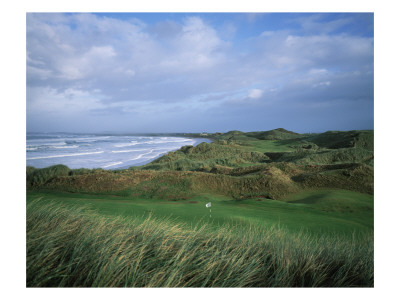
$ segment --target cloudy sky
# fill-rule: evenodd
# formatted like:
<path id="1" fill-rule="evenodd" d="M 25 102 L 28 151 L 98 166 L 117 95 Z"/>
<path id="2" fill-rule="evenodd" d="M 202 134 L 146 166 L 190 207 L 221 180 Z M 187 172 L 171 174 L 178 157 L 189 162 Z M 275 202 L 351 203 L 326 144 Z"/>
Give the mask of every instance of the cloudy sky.
<path id="1" fill-rule="evenodd" d="M 373 13 L 353 14 L 301 14 L 190 13 L 92 14 L 27 13 L 27 40 L 26 62 L 27 66 L 27 131 L 102 132 L 223 132 L 231 130 L 256 131 L 281 127 L 298 132 L 320 132 L 331 130 L 374 129 L 374 32 Z"/>

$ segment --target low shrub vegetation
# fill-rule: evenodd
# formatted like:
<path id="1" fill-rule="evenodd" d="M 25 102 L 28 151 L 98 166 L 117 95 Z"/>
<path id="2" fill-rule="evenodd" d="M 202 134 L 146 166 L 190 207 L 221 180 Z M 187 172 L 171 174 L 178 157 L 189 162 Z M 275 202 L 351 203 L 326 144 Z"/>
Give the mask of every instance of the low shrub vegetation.
<path id="1" fill-rule="evenodd" d="M 71 170 L 66 166 L 64 165 L 58 164 L 60 165 L 55 165 L 45 168 L 38 169 L 31 167 L 27 166 L 27 183 L 28 187 L 32 187 L 39 186 L 46 183 L 48 181 L 53 178 L 63 176 L 68 176 Z"/>

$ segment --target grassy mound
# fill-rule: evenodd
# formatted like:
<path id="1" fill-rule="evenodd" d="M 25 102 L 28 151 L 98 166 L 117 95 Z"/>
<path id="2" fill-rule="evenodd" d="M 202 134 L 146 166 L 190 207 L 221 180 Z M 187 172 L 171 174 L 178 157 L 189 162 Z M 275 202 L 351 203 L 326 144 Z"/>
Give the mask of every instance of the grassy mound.
<path id="1" fill-rule="evenodd" d="M 285 202 L 293 204 L 299 204 L 306 205 L 318 210 L 330 212 L 339 212 L 344 213 L 348 212 L 353 213 L 369 211 L 373 211 L 373 204 L 364 194 L 360 194 L 352 193 L 342 190 L 312 190 L 300 192 L 296 194 L 290 196 L 284 199 Z"/>
<path id="2" fill-rule="evenodd" d="M 304 149 L 298 150 L 291 152 L 277 152 L 273 153 L 267 152 L 263 154 L 269 157 L 271 162 L 290 162 L 303 165 L 310 164 L 318 165 L 331 164 L 356 163 L 364 163 L 373 166 L 373 162 L 374 158 L 373 151 L 368 150 L 363 148 L 343 148 L 339 149 L 332 149 L 312 150 Z"/>
<path id="3" fill-rule="evenodd" d="M 291 179 L 306 188 L 338 188 L 372 194 L 374 190 L 373 179 L 373 170 L 371 167 L 361 164 L 355 164 L 341 168 L 333 168 L 336 166 L 324 166 L 319 171 L 299 174 Z"/>
<path id="4" fill-rule="evenodd" d="M 55 202 L 47 204 L 37 200 L 27 204 L 27 287 L 320 287 L 360 287 L 373 286 L 373 240 L 372 235 L 355 236 L 351 239 L 342 239 L 331 237 L 313 238 L 307 234 L 299 234 L 293 235 L 281 228 L 264 229 L 256 227 L 249 228 L 226 226 L 216 229 L 202 224 L 189 228 L 172 220 L 119 218 L 105 217 L 81 207 L 67 207 Z"/>
<path id="5" fill-rule="evenodd" d="M 330 131 L 310 137 L 309 140 L 321 147 L 332 149 L 344 148 L 355 147 L 364 148 L 368 150 L 373 151 L 374 147 L 374 138 L 373 131 L 369 130 L 365 130 L 363 131 Z"/>
<path id="6" fill-rule="evenodd" d="M 66 166 L 64 165 L 58 164 L 60 165 L 56 165 L 45 168 L 38 169 L 31 167 L 28 166 L 26 170 L 27 176 L 27 183 L 28 187 L 33 187 L 42 185 L 49 181 L 50 179 L 62 176 L 68 176 L 71 170 Z"/>
<path id="7" fill-rule="evenodd" d="M 282 128 L 272 130 L 268 131 L 252 132 L 247 133 L 247 136 L 253 137 L 262 140 L 277 140 L 294 139 L 298 138 L 302 136 L 301 134 L 290 131 L 287 130 Z"/>
<path id="8" fill-rule="evenodd" d="M 169 200 L 186 200 L 203 193 L 214 193 L 234 198 L 242 198 L 258 196 L 268 197 L 274 199 L 278 199 L 288 194 L 298 191 L 296 184 L 283 172 L 278 169 L 274 168 L 264 168 L 261 173 L 257 173 L 250 176 L 237 177 L 223 174 L 218 174 L 201 172 L 181 171 L 139 171 L 127 170 L 123 172 L 107 172 L 96 174 L 91 174 L 72 176 L 67 176 L 54 178 L 36 189 L 43 190 L 94 193 L 104 193 L 120 195 L 126 195 L 131 197 L 146 198 L 153 198 Z"/>
<path id="9" fill-rule="evenodd" d="M 152 162 L 142 167 L 137 167 L 133 169 L 156 170 L 175 170 L 184 171 L 188 170 L 197 171 L 208 171 L 217 166 L 236 167 L 247 164 L 251 164 L 260 162 L 264 162 L 269 159 L 264 154 L 257 152 L 249 152 L 234 145 L 223 145 L 215 143 L 201 143 L 195 147 L 191 146 L 185 146 L 175 152 L 171 152 Z"/>
<path id="10" fill-rule="evenodd" d="M 143 198 L 153 198 L 171 200 L 187 200 L 203 193 L 213 193 L 237 199 L 256 197 L 265 197 L 273 199 L 280 199 L 290 194 L 309 188 L 338 188 L 372 194 L 373 190 L 373 169 L 363 164 L 314 165 L 301 166 L 285 162 L 264 164 L 238 168 L 218 167 L 214 168 L 209 172 L 174 171 L 134 170 L 125 170 L 116 172 L 108 171 L 90 174 L 55 177 L 40 186 L 31 189 L 37 189 L 59 191 L 112 194 Z"/>

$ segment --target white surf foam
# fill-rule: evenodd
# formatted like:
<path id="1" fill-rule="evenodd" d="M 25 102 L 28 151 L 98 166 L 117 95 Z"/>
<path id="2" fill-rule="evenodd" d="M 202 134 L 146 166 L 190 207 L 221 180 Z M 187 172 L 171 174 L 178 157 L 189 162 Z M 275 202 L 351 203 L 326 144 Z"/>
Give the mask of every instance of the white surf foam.
<path id="1" fill-rule="evenodd" d="M 66 141 L 71 142 L 91 142 L 102 141 L 106 140 L 110 138 L 110 136 L 100 136 L 96 137 L 78 137 L 66 138 Z"/>
<path id="2" fill-rule="evenodd" d="M 27 140 L 27 143 L 30 144 L 45 144 L 57 142 L 61 142 L 65 144 L 65 139 L 63 138 L 58 138 L 56 139 L 33 139 Z"/>
<path id="3" fill-rule="evenodd" d="M 181 149 L 178 147 L 165 147 L 163 148 L 158 148 L 154 150 L 156 151 L 165 152 L 175 150 Z"/>
<path id="4" fill-rule="evenodd" d="M 77 148 L 80 146 L 76 145 L 72 145 L 74 146 L 54 146 L 51 148 L 62 149 L 68 149 Z"/>
<path id="5" fill-rule="evenodd" d="M 192 141 L 190 140 L 157 140 L 153 141 L 143 142 L 143 144 L 157 144 L 174 143 L 185 143 L 189 141 Z"/>
<path id="6" fill-rule="evenodd" d="M 112 136 L 93 136 L 91 137 L 81 137 L 67 138 L 70 140 L 101 140 L 108 139 Z"/>
<path id="7" fill-rule="evenodd" d="M 149 151 L 149 152 L 141 154 L 134 158 L 128 160 L 130 161 L 137 160 L 141 158 L 145 155 L 150 154 L 155 150 L 153 149 Z"/>
<path id="8" fill-rule="evenodd" d="M 100 151 L 96 152 L 92 152 L 82 153 L 66 154 L 62 155 L 57 155 L 42 157 L 37 157 L 27 158 L 27 160 L 43 159 L 54 158 L 64 157 L 75 156 L 87 155 L 96 154 L 104 153 L 104 151 Z"/>
<path id="9" fill-rule="evenodd" d="M 140 143 L 135 141 L 135 142 L 126 143 L 122 144 L 118 144 L 114 145 L 114 147 L 118 147 L 119 148 L 124 147 L 128 147 L 133 146 L 138 144 L 142 144 Z"/>
<path id="10" fill-rule="evenodd" d="M 63 146 L 67 144 L 64 142 L 53 143 L 51 140 L 50 142 L 44 143 L 29 143 L 28 141 L 27 145 L 29 146 L 33 146 L 48 147 Z"/>
<path id="11" fill-rule="evenodd" d="M 162 153 L 158 153 L 158 154 L 151 156 L 145 156 L 146 159 L 152 159 L 160 155 Z"/>
<path id="12" fill-rule="evenodd" d="M 114 153 L 119 153 L 130 152 L 134 152 L 147 151 L 151 149 L 133 149 L 131 150 L 127 150 L 113 151 L 110 152 Z"/>
<path id="13" fill-rule="evenodd" d="M 122 164 L 122 162 L 114 162 L 116 163 L 112 163 L 108 165 L 102 167 L 100 168 L 105 168 L 117 165 Z"/>

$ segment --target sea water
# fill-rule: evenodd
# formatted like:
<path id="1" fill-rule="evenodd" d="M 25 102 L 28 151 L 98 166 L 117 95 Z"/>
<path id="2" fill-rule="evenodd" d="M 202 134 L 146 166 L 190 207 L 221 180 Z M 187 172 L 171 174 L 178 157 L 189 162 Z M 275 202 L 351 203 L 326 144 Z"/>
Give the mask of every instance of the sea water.
<path id="1" fill-rule="evenodd" d="M 145 164 L 171 151 L 177 150 L 186 145 L 196 145 L 202 142 L 211 142 L 206 139 L 166 136 L 149 136 L 97 134 L 46 133 L 28 133 L 26 138 L 26 165 L 41 168 L 57 164 L 62 164 L 67 166 L 72 169 L 84 168 L 122 169 Z"/>

